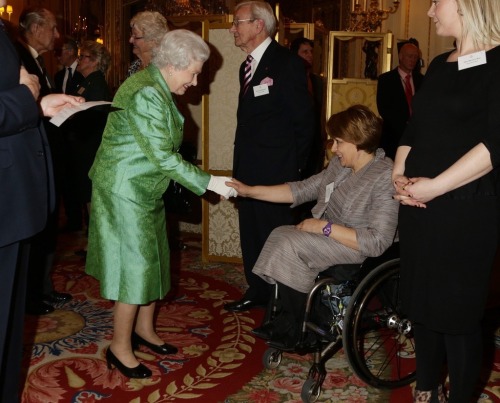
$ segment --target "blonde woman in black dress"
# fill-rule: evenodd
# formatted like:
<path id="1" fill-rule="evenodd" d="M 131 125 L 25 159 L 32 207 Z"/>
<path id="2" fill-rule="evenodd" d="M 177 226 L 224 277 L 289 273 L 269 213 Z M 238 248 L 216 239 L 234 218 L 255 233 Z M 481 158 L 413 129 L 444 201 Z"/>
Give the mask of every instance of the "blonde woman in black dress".
<path id="1" fill-rule="evenodd" d="M 394 185 L 401 204 L 399 222 L 402 269 L 401 278 L 403 305 L 413 324 L 417 357 L 417 378 L 415 401 L 426 402 L 445 399 L 439 385 L 443 378 L 444 365 L 447 360 L 450 385 L 449 403 L 470 402 L 474 394 L 481 367 L 481 321 L 488 292 L 488 282 L 497 246 L 497 212 L 498 204 L 495 168 L 500 164 L 500 16 L 500 2 L 496 0 L 434 0 L 428 13 L 435 24 L 437 35 L 454 37 L 457 49 L 435 58 L 429 66 L 423 83 L 412 104 L 413 114 L 396 154 L 393 176 Z"/>

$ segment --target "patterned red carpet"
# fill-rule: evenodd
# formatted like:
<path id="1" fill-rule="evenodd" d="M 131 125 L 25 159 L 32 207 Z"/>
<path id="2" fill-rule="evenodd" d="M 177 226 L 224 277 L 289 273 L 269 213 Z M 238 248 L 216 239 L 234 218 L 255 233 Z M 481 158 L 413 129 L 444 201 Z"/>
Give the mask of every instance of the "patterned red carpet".
<path id="1" fill-rule="evenodd" d="M 37 318 L 27 317 L 25 366 L 26 372 L 22 403 L 93 402 L 129 402 L 133 403 L 183 401 L 212 403 L 219 402 L 230 402 L 288 403 L 301 402 L 300 393 L 308 374 L 311 357 L 285 354 L 281 365 L 275 370 L 263 370 L 262 357 L 267 345 L 252 336 L 250 330 L 261 322 L 263 311 L 254 311 L 238 314 L 226 312 L 222 307 L 224 303 L 240 297 L 244 279 L 241 266 L 228 264 L 202 264 L 200 260 L 200 241 L 197 235 L 184 237 L 188 249 L 173 254 L 173 273 L 175 288 L 158 307 L 157 329 L 163 339 L 179 348 L 179 353 L 164 358 L 142 348 L 137 353 L 138 358 L 153 371 L 153 378 L 138 380 L 131 380 L 122 376 L 117 370 L 108 371 L 104 357 L 112 332 L 112 303 L 100 298 L 98 282 L 84 273 L 84 261 L 73 253 L 81 248 L 84 238 L 82 234 L 61 235 L 54 279 L 56 290 L 72 293 L 74 299 L 68 303 L 59 305 L 54 313 Z M 411 402 L 411 386 L 392 393 L 368 387 L 352 375 L 342 350 L 328 363 L 328 375 L 323 385 L 323 391 L 318 402 L 383 402 L 402 403 Z M 500 402 L 500 350 L 492 348 L 497 360 L 488 364 L 489 380 L 479 402 Z"/>

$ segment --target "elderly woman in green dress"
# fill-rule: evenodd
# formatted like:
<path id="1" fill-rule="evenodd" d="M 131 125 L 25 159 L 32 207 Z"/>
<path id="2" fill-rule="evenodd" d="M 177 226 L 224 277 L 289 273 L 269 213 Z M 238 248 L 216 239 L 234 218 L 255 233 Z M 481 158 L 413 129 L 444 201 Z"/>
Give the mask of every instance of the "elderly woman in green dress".
<path id="1" fill-rule="evenodd" d="M 118 91 L 113 101 L 114 112 L 110 113 L 101 144 L 89 174 L 92 181 L 92 199 L 86 272 L 99 280 L 102 297 L 115 301 L 113 339 L 106 353 L 108 368 L 116 367 L 126 376 L 132 378 L 144 378 L 152 375 L 152 371 L 138 361 L 132 349 L 141 344 L 157 354 L 171 354 L 177 352 L 176 348 L 165 343 L 155 331 L 153 320 L 156 300 L 162 299 L 170 289 L 169 250 L 166 231 L 165 215 L 162 196 L 170 180 L 175 180 L 199 196 L 209 189 L 226 198 L 237 195 L 235 191 L 224 184 L 229 178 L 212 176 L 184 160 L 177 151 L 182 141 L 184 119 L 175 106 L 172 94 L 183 95 L 189 87 L 197 85 L 197 78 L 209 56 L 209 47 L 198 35 L 186 30 L 174 30 L 165 35 L 150 65 L 125 81 Z"/>

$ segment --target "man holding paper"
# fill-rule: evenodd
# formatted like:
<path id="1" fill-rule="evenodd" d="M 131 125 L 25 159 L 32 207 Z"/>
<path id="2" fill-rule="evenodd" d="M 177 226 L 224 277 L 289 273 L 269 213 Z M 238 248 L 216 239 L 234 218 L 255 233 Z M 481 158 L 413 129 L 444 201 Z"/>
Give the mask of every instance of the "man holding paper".
<path id="1" fill-rule="evenodd" d="M 29 244 L 28 239 L 44 228 L 48 213 L 54 206 L 53 182 L 49 148 L 44 130 L 40 123 L 39 109 L 36 101 L 39 97 L 40 85 L 36 77 L 27 73 L 25 69 L 20 67 L 16 51 L 4 30 L 4 23 L 0 18 L 0 53 L 2 57 L 2 75 L 0 75 L 0 182 L 1 186 L 0 201 L 0 302 L 0 402 L 19 402 L 18 392 L 21 369 L 27 262 L 29 252 Z M 45 96 L 40 101 L 40 106 L 45 116 L 52 116 L 68 105 L 77 105 L 84 99 L 61 94 Z M 0 0 L 0 6 L 5 6 L 5 0 Z"/>

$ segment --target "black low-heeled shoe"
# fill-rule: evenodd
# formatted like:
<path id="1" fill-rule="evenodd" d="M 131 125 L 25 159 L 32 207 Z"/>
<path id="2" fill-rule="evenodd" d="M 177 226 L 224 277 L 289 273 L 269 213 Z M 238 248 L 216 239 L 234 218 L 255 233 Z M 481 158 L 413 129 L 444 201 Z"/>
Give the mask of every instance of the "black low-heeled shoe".
<path id="1" fill-rule="evenodd" d="M 125 366 L 114 354 L 108 346 L 106 353 L 107 368 L 111 370 L 113 366 L 117 368 L 123 375 L 129 378 L 147 378 L 152 376 L 152 371 L 142 364 L 132 368 Z"/>
<path id="2" fill-rule="evenodd" d="M 166 343 L 162 345 L 156 345 L 147 341 L 137 334 L 138 333 L 132 332 L 132 346 L 135 350 L 140 344 L 148 348 L 154 352 L 158 354 L 168 355 L 171 354 L 176 354 L 179 350 L 175 347 Z"/>

